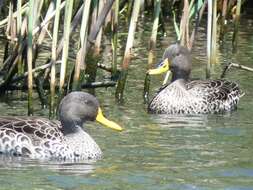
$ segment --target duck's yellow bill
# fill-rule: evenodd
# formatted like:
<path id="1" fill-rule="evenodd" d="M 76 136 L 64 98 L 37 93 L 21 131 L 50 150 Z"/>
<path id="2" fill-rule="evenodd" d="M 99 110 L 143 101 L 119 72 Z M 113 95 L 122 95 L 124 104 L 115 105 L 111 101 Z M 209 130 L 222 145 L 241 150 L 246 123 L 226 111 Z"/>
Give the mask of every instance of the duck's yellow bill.
<path id="1" fill-rule="evenodd" d="M 149 69 L 147 73 L 151 75 L 154 75 L 161 74 L 168 71 L 169 69 L 169 61 L 167 57 L 166 59 L 162 61 L 162 62 L 157 68 L 153 69 Z"/>
<path id="2" fill-rule="evenodd" d="M 103 125 L 110 128 L 116 130 L 121 131 L 124 129 L 116 123 L 105 118 L 103 115 L 101 108 L 99 108 L 98 111 L 97 118 L 96 116 L 96 121 L 97 121 Z"/>

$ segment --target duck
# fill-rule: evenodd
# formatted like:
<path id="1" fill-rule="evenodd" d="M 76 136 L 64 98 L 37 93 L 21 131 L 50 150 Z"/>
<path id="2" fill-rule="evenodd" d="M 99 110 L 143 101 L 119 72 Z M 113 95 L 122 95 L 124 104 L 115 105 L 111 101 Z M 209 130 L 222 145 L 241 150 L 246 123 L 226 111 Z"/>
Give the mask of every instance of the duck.
<path id="1" fill-rule="evenodd" d="M 156 68 L 149 69 L 147 72 L 148 75 L 155 75 L 167 72 L 171 72 L 171 82 L 163 86 L 150 101 L 148 105 L 148 112 L 158 114 L 202 114 L 223 113 L 230 112 L 236 109 L 240 98 L 243 94 L 240 89 L 237 83 L 221 79 L 191 80 L 190 76 L 192 67 L 190 51 L 185 47 L 178 44 L 171 44 L 164 52 L 162 60 Z"/>
<path id="2" fill-rule="evenodd" d="M 123 131 L 122 127 L 116 123 L 105 118 L 99 103 L 96 97 L 86 92 L 77 91 L 75 92 L 71 92 L 62 99 L 59 105 L 59 120 L 50 120 L 46 118 L 32 116 L 22 117 L 0 116 L 0 153 L 12 156 L 27 157 L 32 159 L 53 160 L 99 160 L 102 156 L 102 152 L 100 148 L 91 136 L 87 133 L 83 127 L 83 124 L 87 121 L 96 121 L 107 127 L 111 128 L 118 131 Z"/>

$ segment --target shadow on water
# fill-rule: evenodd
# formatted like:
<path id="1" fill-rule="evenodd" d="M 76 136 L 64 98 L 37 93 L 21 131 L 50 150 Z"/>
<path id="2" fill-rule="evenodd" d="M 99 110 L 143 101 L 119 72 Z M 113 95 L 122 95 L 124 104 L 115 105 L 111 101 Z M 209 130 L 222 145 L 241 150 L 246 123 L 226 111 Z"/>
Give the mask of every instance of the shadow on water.
<path id="1" fill-rule="evenodd" d="M 4 171 L 11 170 L 31 170 L 35 167 L 39 166 L 40 170 L 50 170 L 56 172 L 58 172 L 64 174 L 88 174 L 94 172 L 95 168 L 94 163 L 94 161 L 69 162 L 67 161 L 54 161 L 52 160 L 46 161 L 40 160 L 42 161 L 21 157 L 13 157 L 4 155 L 0 155 L 0 170 L 6 170 Z"/>
<path id="2" fill-rule="evenodd" d="M 197 128 L 206 128 L 207 126 L 207 115 L 190 115 L 192 116 L 186 115 L 168 115 L 165 114 L 161 115 L 151 115 L 152 120 L 156 123 L 160 125 L 160 127 L 169 128 L 176 128 L 180 127 L 191 128 L 194 130 L 197 130 Z"/>

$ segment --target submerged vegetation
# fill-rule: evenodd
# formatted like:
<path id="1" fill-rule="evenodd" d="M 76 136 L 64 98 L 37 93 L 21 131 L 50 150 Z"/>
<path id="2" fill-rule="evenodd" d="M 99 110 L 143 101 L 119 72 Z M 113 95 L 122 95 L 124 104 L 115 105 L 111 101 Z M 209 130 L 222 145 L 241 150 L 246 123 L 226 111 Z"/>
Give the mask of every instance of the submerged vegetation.
<path id="1" fill-rule="evenodd" d="M 50 1 L 28 0 L 17 0 L 15 1 L 5 1 L 0 4 L 1 15 L 0 19 L 1 40 L 5 47 L 0 70 L 1 78 L 0 85 L 1 93 L 5 93 L 11 90 L 28 90 L 28 114 L 33 114 L 33 94 L 35 89 L 39 96 L 43 106 L 50 106 L 50 116 L 54 116 L 57 103 L 67 92 L 87 88 L 91 90 L 98 87 L 116 86 L 115 94 L 117 101 L 122 101 L 126 81 L 133 48 L 135 32 L 139 15 L 153 16 L 153 24 L 147 53 L 148 59 L 147 68 L 151 68 L 155 61 L 156 38 L 158 31 L 165 32 L 165 25 L 174 25 L 177 41 L 190 50 L 194 47 L 194 41 L 197 34 L 199 25 L 206 24 L 207 28 L 207 62 L 206 77 L 210 78 L 210 68 L 216 59 L 216 43 L 222 43 L 226 30 L 227 20 L 231 20 L 234 24 L 233 38 L 232 43 L 236 51 L 238 25 L 242 6 L 248 2 L 244 0 L 173 0 L 120 0 L 94 0 L 78 1 L 68 0 L 64 1 L 58 0 Z M 129 23 L 126 44 L 122 44 L 125 48 L 122 63 L 117 62 L 119 44 L 118 37 L 120 22 Z M 111 40 L 111 64 L 104 65 L 100 63 L 101 53 L 103 52 L 102 39 L 105 36 Z M 102 69 L 110 73 L 110 80 L 96 81 L 97 69 Z M 145 80 L 145 96 L 146 98 L 150 79 Z M 50 53 L 47 58 L 42 55 L 45 50 Z"/>

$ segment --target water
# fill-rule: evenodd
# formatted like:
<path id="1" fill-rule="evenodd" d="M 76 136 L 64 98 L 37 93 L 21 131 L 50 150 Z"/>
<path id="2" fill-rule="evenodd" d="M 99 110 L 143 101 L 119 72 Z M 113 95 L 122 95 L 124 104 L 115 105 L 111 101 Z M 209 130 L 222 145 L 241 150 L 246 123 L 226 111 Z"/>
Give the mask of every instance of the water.
<path id="1" fill-rule="evenodd" d="M 231 80 L 239 82 L 245 94 L 241 100 L 237 111 L 229 114 L 217 115 L 182 116 L 150 115 L 146 113 L 146 108 L 143 103 L 142 94 L 145 75 L 145 68 L 147 61 L 147 40 L 151 26 L 149 22 L 144 28 L 139 27 L 133 57 L 130 68 L 128 81 L 126 87 L 124 105 L 115 104 L 114 95 L 114 88 L 98 89 L 96 93 L 107 117 L 113 119 L 124 126 L 125 130 L 120 133 L 106 129 L 97 124 L 89 123 L 85 128 L 95 139 L 104 152 L 104 159 L 94 163 L 62 163 L 46 162 L 17 158 L 0 157 L 0 189 L 83 189 L 87 190 L 98 189 L 126 189 L 165 190 L 170 189 L 181 190 L 203 190 L 216 189 L 235 190 L 239 189 L 244 190 L 253 189 L 253 148 L 253 122 L 252 118 L 253 106 L 253 80 L 252 73 L 235 69 L 228 72 L 227 77 Z M 238 51 L 232 54 L 230 33 L 223 46 L 218 49 L 217 65 L 212 68 L 212 75 L 215 79 L 220 76 L 222 69 L 227 62 L 231 61 L 252 67 L 253 52 L 252 19 L 245 16 L 242 20 L 239 37 Z M 201 28 L 193 54 L 193 77 L 205 77 L 206 54 L 205 43 L 205 29 Z M 14 94 L 1 98 L 0 111 L 2 115 L 26 115 L 26 96 L 21 93 L 18 97 Z M 173 42 L 175 38 L 172 26 L 168 26 L 168 37 L 159 36 L 158 43 L 158 57 L 162 56 L 163 51 L 169 42 Z M 158 76 L 151 79 L 151 94 L 156 91 L 161 83 L 162 76 Z M 35 110 L 36 115 L 47 116 L 48 110 L 41 110 L 38 102 Z"/>

